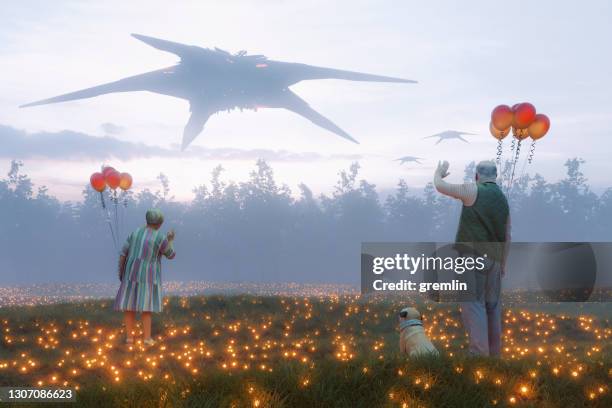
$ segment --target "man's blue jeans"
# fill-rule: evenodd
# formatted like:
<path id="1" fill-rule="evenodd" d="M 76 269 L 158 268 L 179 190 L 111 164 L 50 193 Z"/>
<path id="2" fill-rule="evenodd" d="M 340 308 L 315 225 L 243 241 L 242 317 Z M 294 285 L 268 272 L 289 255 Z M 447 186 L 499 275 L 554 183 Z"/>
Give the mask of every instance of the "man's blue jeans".
<path id="1" fill-rule="evenodd" d="M 500 356 L 501 352 L 501 268 L 500 264 L 496 262 L 485 273 L 475 272 L 473 277 L 476 299 L 470 302 L 460 302 L 462 320 L 469 337 L 469 352 L 474 355 L 493 356 Z"/>

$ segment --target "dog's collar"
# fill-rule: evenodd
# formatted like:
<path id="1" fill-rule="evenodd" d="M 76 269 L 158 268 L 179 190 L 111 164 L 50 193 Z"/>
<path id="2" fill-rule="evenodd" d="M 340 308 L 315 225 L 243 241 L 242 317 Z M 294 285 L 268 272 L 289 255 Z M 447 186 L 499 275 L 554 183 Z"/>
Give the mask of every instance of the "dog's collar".
<path id="1" fill-rule="evenodd" d="M 407 320 L 400 322 L 400 330 L 402 330 L 408 327 L 417 326 L 423 326 L 423 324 L 421 320 L 419 319 L 410 319 L 408 320 Z"/>

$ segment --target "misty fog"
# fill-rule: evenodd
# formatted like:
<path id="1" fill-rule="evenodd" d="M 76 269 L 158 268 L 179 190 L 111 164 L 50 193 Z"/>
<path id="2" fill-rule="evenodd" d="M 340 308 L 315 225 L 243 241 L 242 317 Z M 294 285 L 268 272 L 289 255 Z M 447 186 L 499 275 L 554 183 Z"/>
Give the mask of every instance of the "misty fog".
<path id="1" fill-rule="evenodd" d="M 164 231 L 173 228 L 177 231 L 175 261 L 164 261 L 163 280 L 205 280 L 214 281 L 359 283 L 360 244 L 365 241 L 427 241 L 448 242 L 454 240 L 460 209 L 459 203 L 442 196 L 429 183 L 420 195 L 400 179 L 396 189 L 382 200 L 375 186 L 360 178 L 358 162 L 338 173 L 336 186 L 332 194 L 315 196 L 308 186 L 301 184 L 299 194 L 292 194 L 288 187 L 275 182 L 273 170 L 264 160 L 255 163 L 249 179 L 244 181 L 230 181 L 223 178 L 223 168 L 218 166 L 208 180 L 194 187 L 192 202 L 179 202 L 172 197 L 172 181 L 160 173 L 158 189 L 130 193 L 119 204 L 119 221 L 123 221 L 119 239 L 121 245 L 129 232 L 143 224 L 145 211 L 151 207 L 159 207 L 165 214 Z M 84 184 L 82 202 L 63 202 L 49 195 L 44 187 L 35 192 L 27 173 L 27 163 L 13 161 L 9 174 L 0 181 L 0 280 L 3 285 L 48 282 L 115 282 L 117 255 L 100 203 L 100 195 Z M 510 200 L 514 241 L 610 241 L 612 237 L 612 187 L 599 195 L 592 192 L 581 170 L 582 160 L 575 158 L 565 162 L 566 177 L 559 182 L 549 183 L 542 176 L 525 174 L 516 181 Z M 465 179 L 473 179 L 474 163 L 465 168 Z M 112 206 L 106 190 L 106 202 Z"/>

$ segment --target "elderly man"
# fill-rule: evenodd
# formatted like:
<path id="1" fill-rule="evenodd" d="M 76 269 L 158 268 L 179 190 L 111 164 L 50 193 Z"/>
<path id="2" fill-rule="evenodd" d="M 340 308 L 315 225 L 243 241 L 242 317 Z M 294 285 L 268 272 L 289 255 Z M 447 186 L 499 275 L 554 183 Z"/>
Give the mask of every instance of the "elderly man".
<path id="1" fill-rule="evenodd" d="M 501 351 L 501 278 L 505 273 L 505 266 L 510 238 L 510 221 L 508 201 L 496 182 L 498 169 L 493 161 L 481 161 L 476 168 L 475 183 L 451 184 L 443 180 L 448 174 L 449 163 L 445 161 L 438 164 L 434 177 L 434 185 L 439 192 L 461 201 L 463 205 L 455 242 L 460 243 L 481 243 L 476 245 L 481 251 L 484 247 L 491 262 L 488 268 L 483 272 L 475 272 L 475 300 L 470 302 L 462 302 L 461 307 L 462 320 L 469 336 L 469 349 L 472 354 L 490 356 L 499 356 Z"/>

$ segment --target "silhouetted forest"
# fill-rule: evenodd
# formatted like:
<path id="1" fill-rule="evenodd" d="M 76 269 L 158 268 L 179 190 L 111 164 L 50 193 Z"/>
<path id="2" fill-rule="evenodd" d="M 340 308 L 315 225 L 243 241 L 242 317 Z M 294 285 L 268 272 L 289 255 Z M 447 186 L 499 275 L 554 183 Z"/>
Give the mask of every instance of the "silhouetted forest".
<path id="1" fill-rule="evenodd" d="M 164 229 L 174 227 L 177 232 L 175 260 L 164 264 L 164 280 L 340 282 L 358 283 L 361 241 L 453 241 L 461 205 L 438 194 L 430 183 L 421 194 L 410 193 L 406 181 L 400 180 L 396 189 L 382 201 L 374 185 L 359 177 L 359 163 L 353 163 L 348 170 L 341 171 L 332 194 L 316 196 L 305 184 L 299 185 L 299 196 L 274 180 L 273 170 L 265 161 L 259 160 L 245 183 L 224 181 L 222 167 L 215 168 L 209 182 L 194 188 L 194 198 L 190 203 L 177 202 L 172 198 L 170 181 L 161 173 L 159 191 L 144 190 L 135 195 L 128 192 L 121 243 L 129 231 L 143 224 L 145 211 L 154 206 L 161 208 L 166 218 Z M 45 186 L 34 191 L 32 181 L 23 173 L 22 163 L 13 160 L 9 175 L 0 181 L 0 266 L 2 284 L 45 282 L 113 282 L 116 278 L 116 254 L 100 204 L 100 196 L 88 186 L 83 189 L 83 202 L 62 202 L 49 195 Z M 549 183 L 539 175 L 524 175 L 516 181 L 511 197 L 514 241 L 610 241 L 612 237 L 612 187 L 599 196 L 592 192 L 581 170 L 582 160 L 575 158 L 566 161 L 566 177 L 557 183 Z M 465 168 L 465 179 L 473 179 L 474 163 Z"/>

